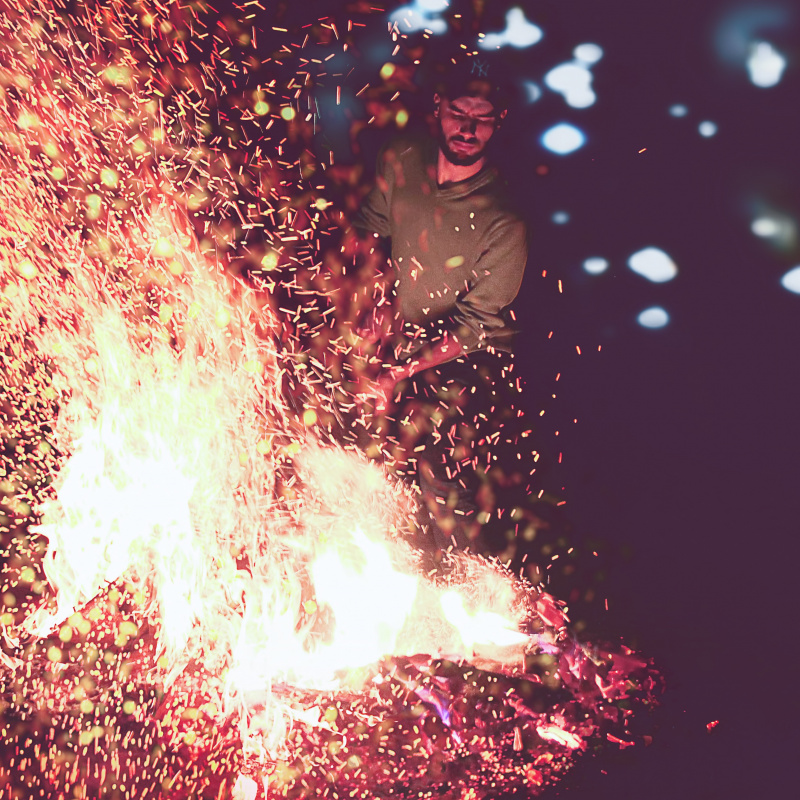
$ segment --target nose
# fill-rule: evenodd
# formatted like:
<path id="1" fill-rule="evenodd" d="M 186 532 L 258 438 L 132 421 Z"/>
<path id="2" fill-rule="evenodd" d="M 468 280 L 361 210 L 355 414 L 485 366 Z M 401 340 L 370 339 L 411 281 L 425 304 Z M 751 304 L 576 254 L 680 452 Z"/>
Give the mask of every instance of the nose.
<path id="1" fill-rule="evenodd" d="M 469 134 L 474 136 L 477 128 L 477 120 L 467 119 L 466 120 L 462 120 L 459 127 L 460 133 L 465 134 Z"/>

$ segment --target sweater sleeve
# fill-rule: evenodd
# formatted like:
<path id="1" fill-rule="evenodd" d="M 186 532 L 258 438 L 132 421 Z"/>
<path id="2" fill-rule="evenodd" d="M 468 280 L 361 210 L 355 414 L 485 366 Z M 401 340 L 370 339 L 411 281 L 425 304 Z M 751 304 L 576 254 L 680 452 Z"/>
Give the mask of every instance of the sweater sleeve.
<path id="1" fill-rule="evenodd" d="M 528 255 L 528 232 L 524 223 L 510 214 L 500 219 L 488 230 L 483 243 L 483 248 L 473 273 L 473 278 L 466 290 L 456 302 L 453 312 L 444 318 L 433 320 L 425 325 L 406 324 L 403 331 L 396 337 L 395 356 L 398 361 L 407 361 L 439 341 L 447 334 L 454 336 L 466 354 L 490 346 L 507 351 L 511 349 L 511 342 L 514 332 L 503 312 L 515 299 L 520 289 Z"/>
<path id="2" fill-rule="evenodd" d="M 485 239 L 485 243 L 473 273 L 473 279 L 466 292 L 459 297 L 452 317 L 453 325 L 449 326 L 467 353 L 493 344 L 507 350 L 513 332 L 503 312 L 515 299 L 520 289 L 528 255 L 528 238 L 525 223 L 509 214 L 490 226 Z"/>

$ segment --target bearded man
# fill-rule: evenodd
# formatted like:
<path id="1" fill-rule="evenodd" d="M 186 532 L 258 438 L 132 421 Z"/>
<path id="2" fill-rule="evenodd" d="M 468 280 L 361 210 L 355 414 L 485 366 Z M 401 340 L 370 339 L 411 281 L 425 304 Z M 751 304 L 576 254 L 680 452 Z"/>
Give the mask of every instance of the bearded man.
<path id="1" fill-rule="evenodd" d="M 493 458 L 486 443 L 502 436 L 500 419 L 509 417 L 508 386 L 515 384 L 510 350 L 513 331 L 507 310 L 520 289 L 528 253 L 526 225 L 510 206 L 497 171 L 490 165 L 487 147 L 506 116 L 511 95 L 495 63 L 475 55 L 450 68 L 433 93 L 437 138 L 393 141 L 381 152 L 375 186 L 366 198 L 354 223 L 356 228 L 390 240 L 393 289 L 386 301 L 374 309 L 357 333 L 369 344 L 382 345 L 384 369 L 368 392 L 381 410 L 400 403 L 395 419 L 416 435 L 404 438 L 415 446 L 409 454 L 430 518 L 429 525 L 437 548 L 482 546 L 475 496 Z M 423 411 L 414 416 L 404 406 Z"/>

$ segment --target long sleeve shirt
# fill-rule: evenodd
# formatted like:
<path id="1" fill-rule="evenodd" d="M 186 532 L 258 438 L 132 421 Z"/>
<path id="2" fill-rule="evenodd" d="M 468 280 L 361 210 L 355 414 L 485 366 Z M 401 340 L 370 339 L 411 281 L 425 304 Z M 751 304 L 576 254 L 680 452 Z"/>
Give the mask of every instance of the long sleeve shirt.
<path id="1" fill-rule="evenodd" d="M 510 208 L 504 196 L 502 183 L 493 169 L 487 167 L 465 181 L 438 185 L 436 178 L 437 146 L 435 141 L 402 141 L 392 142 L 380 154 L 375 186 L 366 198 L 353 225 L 391 239 L 391 257 L 396 274 L 395 295 L 396 309 L 404 334 L 395 352 L 402 361 L 447 331 L 453 334 L 466 354 L 489 346 L 508 351 L 513 331 L 505 311 L 519 292 L 527 257 L 527 232 L 524 223 Z"/>

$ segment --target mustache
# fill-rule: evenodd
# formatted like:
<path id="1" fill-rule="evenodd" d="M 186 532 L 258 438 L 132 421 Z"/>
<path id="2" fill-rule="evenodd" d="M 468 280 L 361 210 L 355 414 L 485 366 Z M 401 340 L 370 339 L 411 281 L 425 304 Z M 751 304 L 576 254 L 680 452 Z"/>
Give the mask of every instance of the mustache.
<path id="1" fill-rule="evenodd" d="M 458 142 L 463 143 L 469 145 L 473 145 L 478 143 L 478 140 L 476 138 L 472 139 L 467 139 L 463 137 L 459 136 L 455 136 L 451 138 L 451 142 Z"/>

